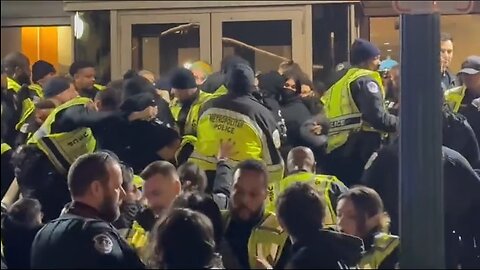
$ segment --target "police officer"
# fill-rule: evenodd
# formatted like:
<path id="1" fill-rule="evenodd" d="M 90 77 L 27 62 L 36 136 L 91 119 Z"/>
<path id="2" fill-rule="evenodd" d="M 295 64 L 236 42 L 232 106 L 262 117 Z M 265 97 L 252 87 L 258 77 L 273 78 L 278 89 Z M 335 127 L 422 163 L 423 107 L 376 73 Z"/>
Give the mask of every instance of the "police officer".
<path id="1" fill-rule="evenodd" d="M 17 92 L 20 90 L 21 86 L 25 84 L 29 85 L 31 81 L 30 80 L 31 73 L 30 66 L 30 62 L 27 56 L 19 52 L 14 52 L 7 55 L 3 60 L 8 78 L 7 79 L 7 88 L 12 91 Z"/>
<path id="2" fill-rule="evenodd" d="M 239 64 L 229 70 L 227 78 L 228 94 L 206 101 L 201 110 L 197 130 L 197 136 L 198 140 L 190 159 L 202 169 L 206 171 L 209 181 L 207 192 L 211 191 L 216 168 L 217 159 L 215 157 L 218 152 L 221 140 L 225 141 L 230 139 L 236 142 L 235 153 L 228 161 L 232 166 L 243 160 L 252 159 L 263 160 L 267 166 L 272 186 L 276 186 L 283 176 L 283 161 L 278 150 L 281 143 L 277 123 L 268 109 L 261 104 L 253 96 L 255 79 L 253 70 L 247 65 Z"/>
<path id="3" fill-rule="evenodd" d="M 36 94 L 27 87 L 30 83 L 31 70 L 30 72 L 30 61 L 25 55 L 19 52 L 14 52 L 7 55 L 2 62 L 2 74 L 5 73 L 6 77 L 6 82 L 5 89 L 2 88 L 2 134 L 4 142 L 5 142 L 14 147 L 16 146 L 15 141 L 18 133 L 15 127 L 22 113 L 23 107 L 22 101 Z"/>
<path id="4" fill-rule="evenodd" d="M 140 269 L 145 268 L 135 253 L 121 237 L 111 223 L 118 218 L 120 212 L 119 208 L 120 202 L 125 195 L 122 185 L 122 173 L 121 166 L 116 158 L 105 152 L 97 152 L 79 157 L 72 166 L 69 172 L 68 179 L 69 188 L 72 198 L 72 203 L 59 218 L 48 223 L 39 231 L 32 244 L 31 267 L 35 269 L 57 268 L 64 269 L 73 268 L 94 269 L 110 268 L 131 269 Z"/>
<path id="5" fill-rule="evenodd" d="M 40 102 L 44 97 L 43 88 L 45 85 L 46 81 L 56 75 L 56 71 L 53 65 L 43 60 L 39 60 L 32 65 L 32 81 L 33 83 L 28 86 L 29 92 L 34 93 L 22 101 L 22 112 L 20 116 L 19 120 L 15 127 L 20 134 L 16 139 L 16 145 L 23 144 L 31 133 L 34 128 L 31 126 L 37 126 L 35 123 L 35 118 L 36 104 Z M 45 103 L 43 103 L 41 107 L 45 107 Z"/>
<path id="6" fill-rule="evenodd" d="M 464 115 L 473 129 L 479 142 L 480 142 L 480 56 L 476 55 L 471 55 L 462 64 L 462 68 L 458 73 L 465 85 L 450 89 L 445 92 L 445 98 L 446 102 L 454 112 L 458 112 Z"/>
<path id="7" fill-rule="evenodd" d="M 267 196 L 268 177 L 267 168 L 259 161 L 251 160 L 247 160 L 239 164 L 234 174 L 234 179 L 233 188 L 230 199 L 229 211 L 223 212 L 225 235 L 225 244 L 221 249 L 221 253 L 223 257 L 223 263 L 226 269 L 254 269 L 258 268 L 257 261 L 267 261 L 269 265 L 280 268 L 281 269 L 285 264 L 288 239 L 288 235 L 280 226 L 274 213 L 269 211 L 265 211 L 265 200 Z"/>
<path id="8" fill-rule="evenodd" d="M 327 173 L 339 177 L 347 186 L 357 183 L 363 170 L 364 165 L 373 152 L 379 147 L 385 132 L 395 132 L 397 128 L 397 117 L 388 113 L 384 106 L 384 90 L 380 74 L 376 71 L 379 66 L 380 51 L 376 46 L 366 40 L 358 39 L 353 44 L 351 50 L 351 61 L 352 67 L 344 71 L 344 76 L 326 91 L 322 98 L 326 114 L 330 121 L 331 125 L 329 132 L 327 151 L 326 166 Z"/>
<path id="9" fill-rule="evenodd" d="M 199 117 L 198 113 L 202 104 L 213 96 L 197 88 L 196 80 L 192 71 L 185 68 L 178 68 L 171 74 L 171 79 L 172 92 L 176 98 L 171 102 L 170 106 L 173 116 L 178 126 L 181 135 L 195 135 Z"/>
<path id="10" fill-rule="evenodd" d="M 66 78 L 57 77 L 49 80 L 45 89 L 46 96 L 56 96 L 61 103 L 49 116 L 28 142 L 30 144 L 35 144 L 49 159 L 56 168 L 60 174 L 65 174 L 68 170 L 68 168 L 78 156 L 87 153 L 92 153 L 96 148 L 96 141 L 91 129 L 102 127 L 105 122 L 126 122 L 145 118 L 149 119 L 157 112 L 149 107 L 141 113 L 134 112 L 130 113 L 114 112 L 97 112 L 93 105 L 93 101 L 89 98 L 85 97 L 79 97 L 72 83 Z"/>
<path id="11" fill-rule="evenodd" d="M 210 75 L 202 85 L 202 90 L 208 93 L 216 94 L 214 95 L 218 96 L 223 95 L 228 92 L 226 84 L 227 82 L 227 74 L 230 68 L 238 64 L 242 64 L 249 65 L 248 61 L 247 61 L 239 56 L 235 55 L 228 55 L 222 59 L 221 64 L 221 70 Z"/>
<path id="12" fill-rule="evenodd" d="M 290 186 L 297 182 L 309 183 L 316 189 L 323 198 L 325 205 L 324 215 L 325 214 L 324 222 L 325 226 L 330 226 L 332 227 L 336 225 L 336 209 L 338 197 L 348 189 L 340 180 L 334 176 L 318 174 L 315 173 L 315 159 L 312 150 L 306 147 L 300 147 L 302 146 L 293 148 L 288 154 L 287 161 L 287 167 L 288 175 L 281 181 L 280 190 L 282 192 L 286 190 Z"/>
<path id="13" fill-rule="evenodd" d="M 30 85 L 31 88 L 36 89 L 37 92 L 41 98 L 43 95 L 43 87 L 45 87 L 45 83 L 51 78 L 57 75 L 57 72 L 55 68 L 51 63 L 41 60 L 39 60 L 32 65 L 32 85 Z"/>
<path id="14" fill-rule="evenodd" d="M 447 268 L 457 268 L 459 264 L 464 268 L 477 268 L 480 262 L 478 255 L 480 251 L 478 245 L 474 244 L 480 239 L 480 216 L 476 213 L 480 212 L 480 178 L 461 154 L 447 147 L 442 147 L 443 159 L 445 216 L 445 232 Z M 376 190 L 383 199 L 385 207 L 391 218 L 391 224 L 390 229 L 393 234 L 398 234 L 399 228 L 399 140 L 394 140 L 392 144 L 384 146 L 378 151 L 373 154 L 371 160 L 367 163 L 365 172 L 362 177 L 361 183 Z"/>
<path id="15" fill-rule="evenodd" d="M 78 93 L 83 97 L 87 97 L 93 100 L 97 92 L 103 90 L 104 86 L 95 83 L 96 77 L 95 79 L 96 73 L 95 67 L 93 64 L 86 61 L 77 61 L 72 63 L 69 69 L 69 73 L 73 79 L 75 87 Z"/>

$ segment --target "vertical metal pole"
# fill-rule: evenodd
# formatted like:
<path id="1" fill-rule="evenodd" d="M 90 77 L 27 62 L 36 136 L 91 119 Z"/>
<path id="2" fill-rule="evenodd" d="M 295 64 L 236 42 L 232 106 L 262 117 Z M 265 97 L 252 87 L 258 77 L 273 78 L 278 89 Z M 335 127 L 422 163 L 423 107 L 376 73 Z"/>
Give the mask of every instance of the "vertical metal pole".
<path id="1" fill-rule="evenodd" d="M 440 14 L 430 14 L 426 15 L 401 15 L 401 84 L 400 173 L 400 199 L 401 221 L 400 226 L 401 248 L 400 269 L 416 269 L 421 268 L 440 269 L 445 268 L 443 184 L 442 149 L 442 129 L 441 108 L 443 100 L 440 84 Z"/>

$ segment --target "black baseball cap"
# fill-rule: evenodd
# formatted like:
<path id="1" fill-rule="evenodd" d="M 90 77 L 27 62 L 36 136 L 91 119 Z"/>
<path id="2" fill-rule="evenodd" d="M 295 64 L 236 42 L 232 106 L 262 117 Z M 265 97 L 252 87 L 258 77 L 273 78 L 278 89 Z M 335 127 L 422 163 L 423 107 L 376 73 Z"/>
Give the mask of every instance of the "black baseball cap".
<path id="1" fill-rule="evenodd" d="M 463 74 L 474 75 L 480 72 L 480 56 L 474 55 L 470 56 L 462 63 L 461 70 L 457 73 L 459 74 Z"/>

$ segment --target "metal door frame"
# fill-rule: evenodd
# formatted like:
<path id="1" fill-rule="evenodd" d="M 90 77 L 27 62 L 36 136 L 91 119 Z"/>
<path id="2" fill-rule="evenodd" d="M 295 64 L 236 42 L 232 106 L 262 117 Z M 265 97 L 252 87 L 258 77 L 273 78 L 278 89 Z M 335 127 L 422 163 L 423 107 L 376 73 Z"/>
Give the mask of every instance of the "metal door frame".
<path id="1" fill-rule="evenodd" d="M 131 68 L 131 56 L 132 25 L 139 24 L 185 23 L 196 22 L 200 23 L 200 59 L 210 63 L 215 70 L 219 70 L 222 57 L 222 44 L 222 23 L 230 21 L 251 21 L 292 20 L 292 59 L 298 63 L 306 74 L 312 77 L 312 14 L 311 5 L 293 6 L 247 7 L 234 8 L 200 9 L 156 10 L 114 10 L 110 11 L 111 21 L 111 70 L 112 80 L 121 78 L 124 73 Z"/>
<path id="2" fill-rule="evenodd" d="M 149 11 L 144 10 L 140 11 L 111 11 L 111 48 L 112 80 L 120 78 L 127 70 L 131 69 L 132 63 L 132 26 L 140 24 L 156 24 L 179 23 L 200 23 L 200 58 L 205 61 L 210 62 L 211 58 L 210 53 L 210 28 L 210 14 L 205 12 L 201 13 L 194 10 L 180 10 L 175 12 L 162 10 L 157 10 Z"/>
<path id="3" fill-rule="evenodd" d="M 212 53 L 211 52 L 212 61 L 211 62 L 214 70 L 219 70 L 223 54 L 222 38 L 223 22 L 260 21 L 287 20 L 291 20 L 292 34 L 292 59 L 299 64 L 303 71 L 312 78 L 312 28 L 311 5 L 302 5 L 300 6 L 288 6 L 244 8 L 226 8 L 220 9 L 211 13 L 211 43 Z"/>

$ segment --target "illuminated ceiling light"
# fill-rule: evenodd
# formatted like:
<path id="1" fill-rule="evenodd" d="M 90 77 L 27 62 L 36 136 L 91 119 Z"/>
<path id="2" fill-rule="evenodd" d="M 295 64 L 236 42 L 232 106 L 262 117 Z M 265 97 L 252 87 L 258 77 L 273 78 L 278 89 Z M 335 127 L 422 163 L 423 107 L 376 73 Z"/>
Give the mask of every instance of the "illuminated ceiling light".
<path id="1" fill-rule="evenodd" d="M 387 49 L 387 52 L 392 52 L 392 49 Z"/>
<path id="2" fill-rule="evenodd" d="M 389 42 L 385 42 L 385 43 L 382 44 L 384 45 L 390 45 L 390 43 Z"/>
<path id="3" fill-rule="evenodd" d="M 187 62 L 185 64 L 184 62 L 184 66 L 183 64 L 184 68 L 189 69 L 191 68 L 192 64 L 193 63 Z"/>
<path id="4" fill-rule="evenodd" d="M 74 35 L 76 39 L 81 39 L 84 33 L 84 30 L 85 26 L 83 21 L 78 12 L 76 12 L 74 16 Z"/>

